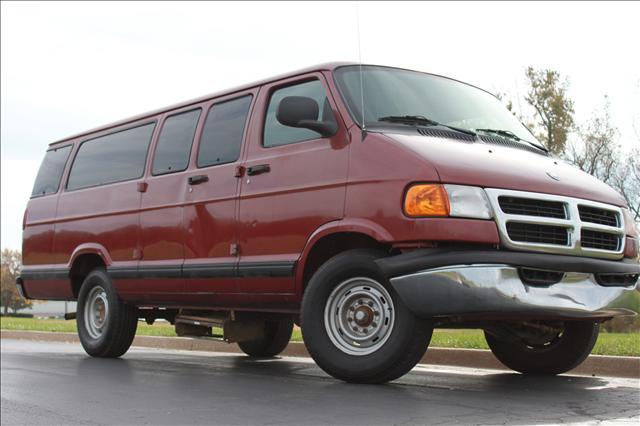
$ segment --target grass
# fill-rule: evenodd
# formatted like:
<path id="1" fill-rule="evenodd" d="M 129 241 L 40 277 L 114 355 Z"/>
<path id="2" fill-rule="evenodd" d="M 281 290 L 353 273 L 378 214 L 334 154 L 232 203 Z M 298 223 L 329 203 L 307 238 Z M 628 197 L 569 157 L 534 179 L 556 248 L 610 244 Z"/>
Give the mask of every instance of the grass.
<path id="1" fill-rule="evenodd" d="M 34 331 L 59 332 L 77 332 L 76 324 L 75 320 L 51 319 L 23 318 L 3 317 L 0 320 L 0 329 L 5 330 Z M 163 324 L 159 322 L 151 326 L 143 322 L 139 322 L 137 334 L 151 336 L 176 336 L 173 326 L 167 323 Z"/>
<path id="2" fill-rule="evenodd" d="M 636 357 L 640 356 L 640 333 L 615 333 L 601 332 L 592 353 L 598 355 L 632 356 Z M 457 348 L 488 349 L 482 330 L 437 330 L 433 336 L 430 346 L 436 347 Z"/>
<path id="3" fill-rule="evenodd" d="M 592 354 L 640 357 L 640 333 L 615 333 L 601 332 Z M 478 349 L 488 349 L 482 330 L 435 330 L 430 346 L 436 347 Z M 76 332 L 76 321 L 50 319 L 21 318 L 4 317 L 0 318 L 0 329 L 5 330 L 19 330 L 57 332 Z M 176 336 L 173 326 L 162 321 L 150 326 L 143 322 L 139 322 L 137 335 L 156 336 Z M 300 330 L 295 328 L 291 341 L 302 341 Z"/>

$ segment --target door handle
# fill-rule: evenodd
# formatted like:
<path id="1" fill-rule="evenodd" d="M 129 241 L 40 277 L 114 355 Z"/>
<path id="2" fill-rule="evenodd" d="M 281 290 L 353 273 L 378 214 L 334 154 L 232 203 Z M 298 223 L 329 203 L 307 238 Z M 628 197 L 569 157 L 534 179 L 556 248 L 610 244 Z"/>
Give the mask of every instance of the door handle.
<path id="1" fill-rule="evenodd" d="M 270 172 L 270 165 L 268 164 L 261 164 L 263 165 L 259 165 L 248 167 L 247 170 L 247 174 L 250 175 L 256 175 Z"/>
<path id="2" fill-rule="evenodd" d="M 203 183 L 210 181 L 209 180 L 208 176 L 204 175 L 197 175 L 193 176 L 189 176 L 188 181 L 189 185 L 197 185 Z"/>

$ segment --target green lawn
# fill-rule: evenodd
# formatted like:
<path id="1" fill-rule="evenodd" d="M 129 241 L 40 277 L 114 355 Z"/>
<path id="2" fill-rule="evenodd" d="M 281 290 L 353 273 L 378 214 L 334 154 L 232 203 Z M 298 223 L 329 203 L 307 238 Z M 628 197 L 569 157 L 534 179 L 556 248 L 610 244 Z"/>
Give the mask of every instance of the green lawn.
<path id="1" fill-rule="evenodd" d="M 601 332 L 592 354 L 609 355 L 640 356 L 640 333 L 611 333 Z M 432 338 L 431 347 L 488 349 L 481 330 L 436 330 Z M 3 317 L 0 320 L 0 328 L 4 330 L 21 330 L 63 332 L 76 332 L 76 321 L 71 321 L 47 319 L 19 318 Z M 151 326 L 143 322 L 139 322 L 137 334 L 155 336 L 175 336 L 174 327 L 164 322 L 158 322 Z M 296 328 L 292 337 L 292 341 L 302 341 L 300 330 Z"/>

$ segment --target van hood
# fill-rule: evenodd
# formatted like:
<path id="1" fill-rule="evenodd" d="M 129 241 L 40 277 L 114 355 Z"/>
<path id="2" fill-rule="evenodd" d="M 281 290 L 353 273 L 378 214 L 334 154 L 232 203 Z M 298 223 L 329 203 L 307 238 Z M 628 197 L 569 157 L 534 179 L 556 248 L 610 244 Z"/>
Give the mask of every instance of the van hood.
<path id="1" fill-rule="evenodd" d="M 436 170 L 442 183 L 460 184 L 525 191 L 538 192 L 586 199 L 626 207 L 625 199 L 611 187 L 590 175 L 553 157 L 537 154 L 528 150 L 488 144 L 481 142 L 465 142 L 436 137 L 385 132 L 384 134 L 395 142 L 407 148 L 423 158 Z"/>

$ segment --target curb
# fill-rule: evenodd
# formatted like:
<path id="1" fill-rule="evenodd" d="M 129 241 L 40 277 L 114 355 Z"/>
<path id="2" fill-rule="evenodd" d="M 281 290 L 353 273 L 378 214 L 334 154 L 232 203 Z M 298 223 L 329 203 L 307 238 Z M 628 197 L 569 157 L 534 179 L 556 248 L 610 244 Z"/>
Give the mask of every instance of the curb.
<path id="1" fill-rule="evenodd" d="M 419 363 L 427 364 L 486 369 L 506 370 L 511 371 L 499 362 L 489 350 L 473 349 L 455 349 L 431 347 Z M 578 375 L 619 377 L 640 379 L 640 357 L 590 355 L 580 366 L 567 373 Z M 242 353 L 237 345 L 215 340 L 181 337 L 136 336 L 132 346 L 162 349 L 235 353 Z M 21 331 L 1 330 L 0 338 L 26 340 L 72 343 L 79 343 L 79 339 L 76 333 Z M 310 357 L 303 343 L 299 342 L 291 342 L 281 355 L 297 357 Z"/>

